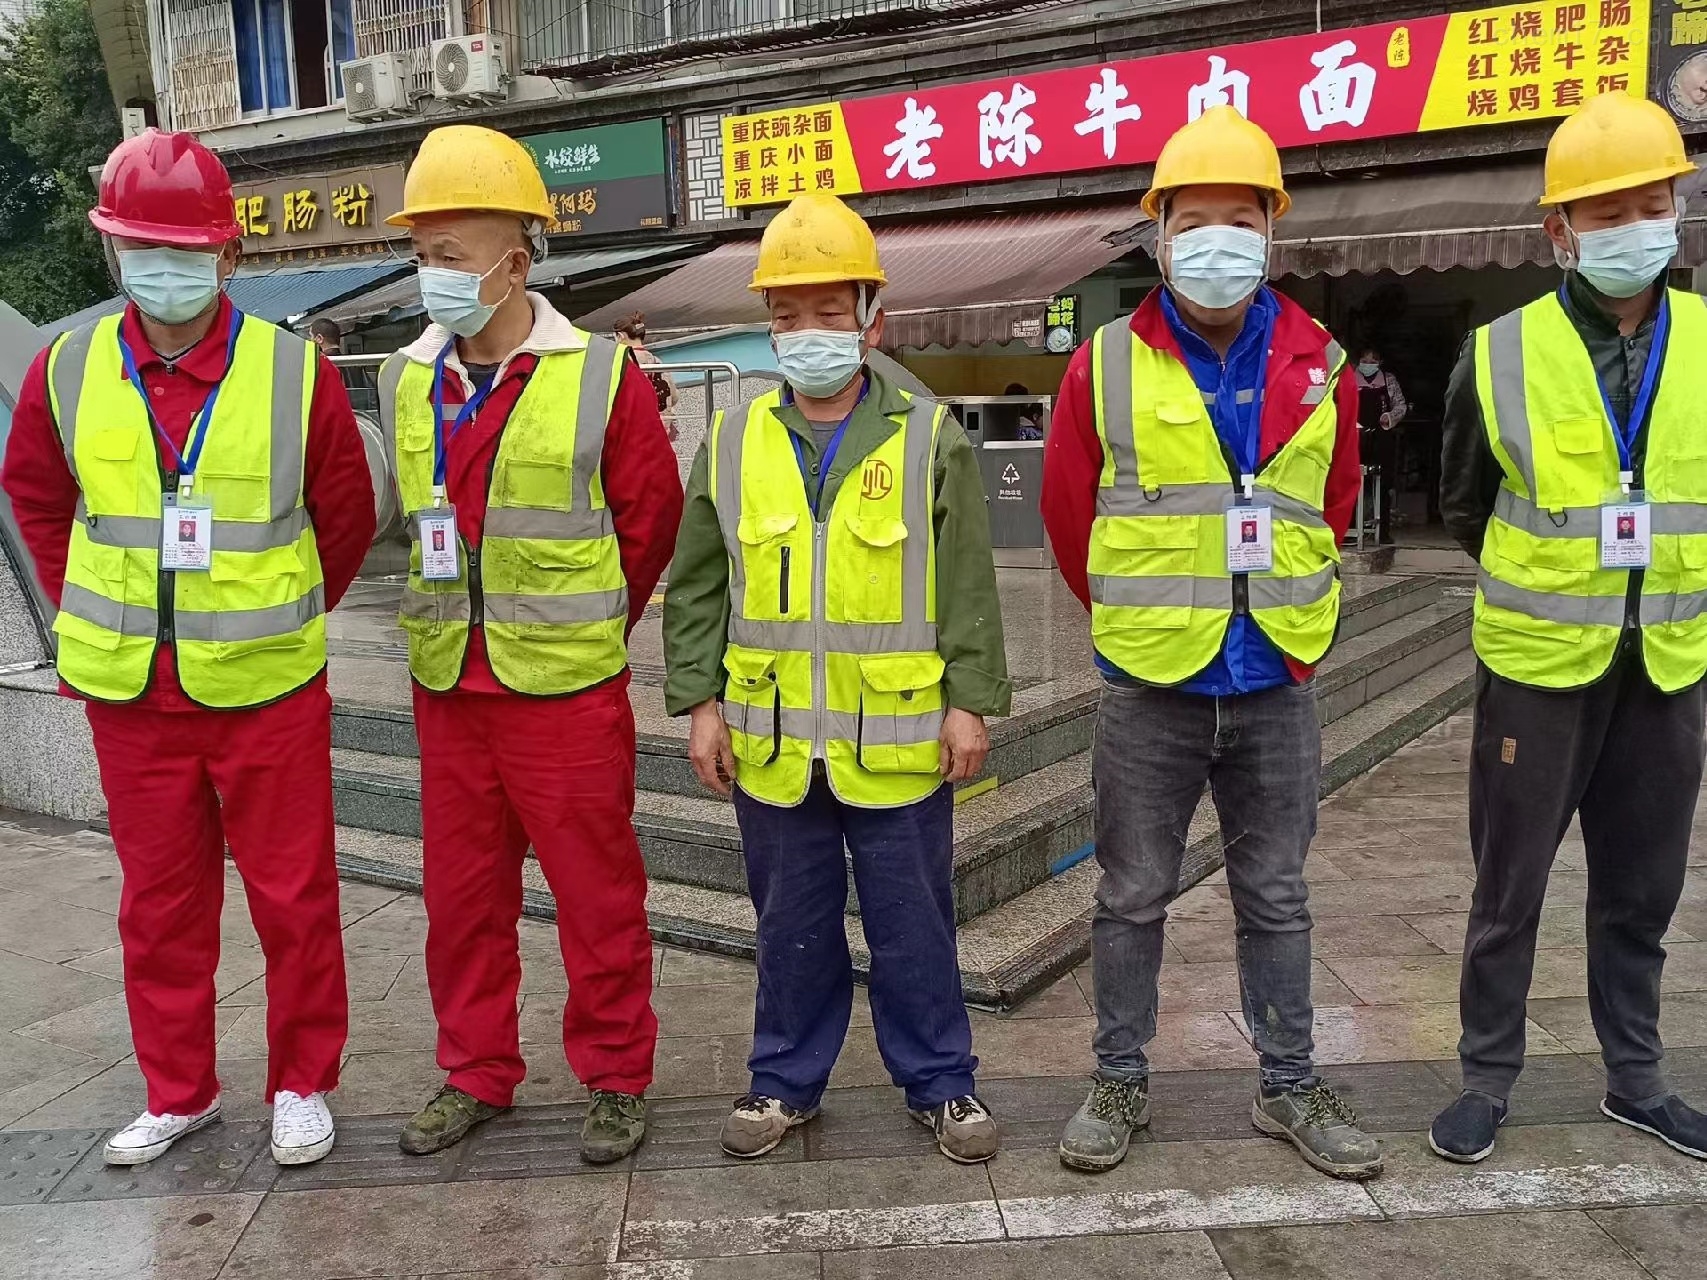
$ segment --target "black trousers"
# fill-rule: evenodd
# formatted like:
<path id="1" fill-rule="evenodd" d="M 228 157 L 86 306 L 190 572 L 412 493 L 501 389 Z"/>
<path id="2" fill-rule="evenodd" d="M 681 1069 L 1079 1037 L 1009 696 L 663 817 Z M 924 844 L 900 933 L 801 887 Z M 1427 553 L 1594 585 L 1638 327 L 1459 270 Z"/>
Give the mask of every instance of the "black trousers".
<path id="1" fill-rule="evenodd" d="M 1360 455 L 1362 464 L 1378 468 L 1379 476 L 1377 484 L 1380 497 L 1380 511 L 1377 523 L 1377 543 L 1391 543 L 1394 508 L 1398 485 L 1401 454 L 1399 430 L 1366 429 L 1360 432 Z"/>
<path id="2" fill-rule="evenodd" d="M 1465 945 L 1460 997 L 1463 1032 L 1459 1047 L 1465 1087 L 1506 1098 L 1523 1065 L 1525 1016 L 1539 922 L 1552 862 L 1574 814 L 1580 813 L 1588 873 L 1586 912 L 1589 1006 L 1614 1095 L 1637 1101 L 1665 1092 L 1658 1022 L 1664 950 L 1661 943 L 1683 888 L 1692 822 L 1703 773 L 1703 685 L 1664 695 L 1648 681 L 1633 634 L 1604 678 L 1590 687 L 1565 693 L 1520 686 L 1479 667 L 1469 788 L 1470 833 L 1477 878 Z"/>

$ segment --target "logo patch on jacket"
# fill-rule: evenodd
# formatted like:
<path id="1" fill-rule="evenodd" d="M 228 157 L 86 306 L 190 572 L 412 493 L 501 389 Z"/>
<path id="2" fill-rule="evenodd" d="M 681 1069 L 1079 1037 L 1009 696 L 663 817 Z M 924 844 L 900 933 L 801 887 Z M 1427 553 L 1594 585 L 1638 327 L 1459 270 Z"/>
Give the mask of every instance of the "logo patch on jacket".
<path id="1" fill-rule="evenodd" d="M 871 458 L 865 462 L 861 479 L 861 498 L 870 501 L 879 500 L 888 496 L 892 491 L 894 479 L 892 469 L 884 460 Z"/>
<path id="2" fill-rule="evenodd" d="M 1325 385 L 1327 378 L 1327 372 L 1325 368 L 1311 368 L 1308 372 L 1309 381 L 1313 385 Z"/>

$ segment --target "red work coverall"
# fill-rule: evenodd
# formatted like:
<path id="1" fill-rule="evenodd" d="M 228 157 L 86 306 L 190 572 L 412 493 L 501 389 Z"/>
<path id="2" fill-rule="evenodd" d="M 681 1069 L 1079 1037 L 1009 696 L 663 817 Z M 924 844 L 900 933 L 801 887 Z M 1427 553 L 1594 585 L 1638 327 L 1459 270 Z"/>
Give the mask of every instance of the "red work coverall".
<path id="1" fill-rule="evenodd" d="M 413 690 L 422 765 L 424 893 L 429 922 L 425 964 L 439 1028 L 438 1061 L 452 1086 L 494 1105 L 508 1106 L 527 1071 L 520 1052 L 516 997 L 521 977 L 518 936 L 524 856 L 530 845 L 557 905 L 559 940 L 569 988 L 562 1024 L 565 1057 L 577 1078 L 589 1088 L 640 1094 L 651 1083 L 657 1024 L 651 1005 L 651 942 L 645 908 L 647 880 L 632 820 L 635 794 L 635 729 L 627 671 L 601 685 L 560 697 L 527 696 L 502 688 L 486 659 L 483 631 L 475 627 L 459 684 L 447 693 Z M 630 596 L 630 629 L 639 620 L 670 558 L 683 504 L 677 465 L 650 382 L 631 359 L 624 365 L 603 447 L 600 472 Z M 491 471 L 504 428 L 539 359 L 570 327 L 535 299 L 536 329 L 523 351 L 511 359 L 470 421 L 449 440 L 446 480 L 459 531 L 472 547 L 481 542 Z M 449 419 L 470 393 L 453 353 L 446 363 L 442 398 Z"/>
<path id="2" fill-rule="evenodd" d="M 85 703 L 124 883 L 118 920 L 133 1042 L 148 1089 L 149 1111 L 194 1115 L 220 1093 L 215 1067 L 215 973 L 220 953 L 226 846 L 236 864 L 266 960 L 268 1060 L 265 1102 L 282 1089 L 305 1095 L 335 1088 L 347 1027 L 347 1003 L 334 844 L 330 747 L 331 705 L 323 671 L 303 688 L 266 706 L 215 710 L 194 705 L 178 685 L 173 647 L 161 645 L 151 685 L 129 704 Z M 338 372 L 321 357 L 317 368 L 304 463 L 305 505 L 316 533 L 329 611 L 351 584 L 372 542 L 375 518 L 372 485 L 361 438 Z M 0 477 L 47 596 L 60 601 L 78 493 L 50 412 L 43 351 L 25 376 Z M 222 298 L 212 328 L 199 344 L 170 363 L 152 351 L 131 306 L 122 321 L 156 420 L 181 452 L 205 397 L 224 375 L 233 307 Z M 160 463 L 170 473 L 177 464 L 162 441 Z"/>

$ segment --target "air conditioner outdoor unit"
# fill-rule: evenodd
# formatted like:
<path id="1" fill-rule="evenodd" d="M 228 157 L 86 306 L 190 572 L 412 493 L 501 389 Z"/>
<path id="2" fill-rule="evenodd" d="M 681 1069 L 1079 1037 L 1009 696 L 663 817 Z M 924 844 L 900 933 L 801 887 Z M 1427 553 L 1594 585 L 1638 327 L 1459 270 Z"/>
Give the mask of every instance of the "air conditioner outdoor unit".
<path id="1" fill-rule="evenodd" d="M 434 42 L 431 48 L 433 93 L 440 98 L 464 103 L 504 101 L 508 96 L 511 79 L 507 66 L 503 41 L 487 33 L 447 38 Z"/>
<path id="2" fill-rule="evenodd" d="M 374 120 L 410 114 L 415 109 L 409 93 L 411 78 L 405 56 L 392 52 L 349 61 L 342 65 L 346 113 L 351 120 Z"/>

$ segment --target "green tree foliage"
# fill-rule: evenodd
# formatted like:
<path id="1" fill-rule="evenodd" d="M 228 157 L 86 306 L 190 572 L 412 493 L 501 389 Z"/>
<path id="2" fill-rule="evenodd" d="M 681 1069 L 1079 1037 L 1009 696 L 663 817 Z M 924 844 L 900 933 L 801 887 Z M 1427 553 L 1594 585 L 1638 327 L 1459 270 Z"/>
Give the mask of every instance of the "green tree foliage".
<path id="1" fill-rule="evenodd" d="M 88 170 L 101 164 L 121 133 L 87 0 L 44 0 L 33 16 L 0 30 L 0 297 L 37 323 L 45 323 L 113 295 L 99 239 L 85 218 L 95 196 Z"/>

